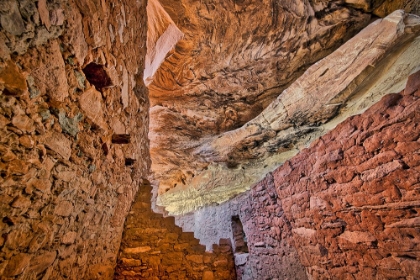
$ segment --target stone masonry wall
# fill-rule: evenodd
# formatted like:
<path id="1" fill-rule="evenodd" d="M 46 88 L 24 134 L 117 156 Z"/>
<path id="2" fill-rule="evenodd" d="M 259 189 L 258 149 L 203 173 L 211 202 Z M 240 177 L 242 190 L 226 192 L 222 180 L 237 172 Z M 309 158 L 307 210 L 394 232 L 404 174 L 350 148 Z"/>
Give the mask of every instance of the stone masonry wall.
<path id="1" fill-rule="evenodd" d="M 149 162 L 147 133 L 148 125 L 148 97 L 142 79 L 145 53 L 146 31 L 146 1 L 124 0 L 120 1 L 74 0 L 35 1 L 23 0 L 5 0 L 0 3 L 0 255 L 0 279 L 112 279 L 121 239 L 124 221 L 143 177 L 148 176 Z"/>
<path id="2" fill-rule="evenodd" d="M 247 280 L 260 279 L 307 279 L 305 269 L 300 262 L 297 252 L 293 245 L 291 226 L 284 213 L 281 202 L 275 190 L 273 178 L 269 173 L 266 178 L 255 186 L 249 191 L 223 204 L 205 207 L 190 215 L 176 217 L 176 222 L 185 230 L 193 231 L 198 239 L 210 249 L 211 244 L 222 238 L 230 238 L 234 251 L 237 279 Z M 243 228 L 242 238 L 239 238 L 234 225 L 237 216 Z M 248 250 L 243 250 L 244 244 Z"/>
<path id="3" fill-rule="evenodd" d="M 351 117 L 274 172 L 274 181 L 285 215 L 291 224 L 294 242 L 301 261 L 312 279 L 416 279 L 420 274 L 420 138 L 420 71 L 410 77 L 406 89 L 399 94 L 388 95 L 361 115 Z"/>
<path id="4" fill-rule="evenodd" d="M 193 231 L 202 244 L 209 245 L 221 238 L 230 238 L 235 251 L 235 234 L 231 226 L 232 217 L 239 217 L 246 237 L 248 253 L 234 252 L 238 279 L 320 279 L 413 279 L 420 274 L 419 250 L 420 238 L 419 224 L 420 190 L 420 125 L 420 71 L 410 77 L 406 89 L 402 93 L 385 96 L 381 101 L 362 114 L 348 119 L 279 168 L 247 192 L 223 204 L 205 207 L 191 214 L 176 217 L 176 223 L 186 230 Z"/>
<path id="5" fill-rule="evenodd" d="M 307 279 L 305 271 L 299 260 L 297 253 L 293 245 L 293 241 L 291 231 L 291 226 L 283 211 L 281 202 L 275 191 L 273 178 L 269 173 L 264 180 L 255 186 L 240 204 L 239 216 L 242 221 L 249 250 L 249 254 L 246 260 L 241 254 L 235 254 L 237 271 L 241 271 L 241 279 L 245 280 L 260 279 Z"/>
<path id="6" fill-rule="evenodd" d="M 161 214 L 153 213 L 151 205 L 152 187 L 148 185 L 142 185 L 136 199 L 127 218 L 117 266 L 115 279 L 121 280 L 138 279 L 163 280 L 168 279 L 230 280 L 236 278 L 231 244 L 229 240 L 220 240 L 220 245 L 213 245 L 213 252 L 205 252 L 205 246 L 199 244 L 199 240 L 194 238 L 194 234 L 190 232 L 182 232 L 181 228 L 175 225 L 174 217 L 165 217 Z"/>

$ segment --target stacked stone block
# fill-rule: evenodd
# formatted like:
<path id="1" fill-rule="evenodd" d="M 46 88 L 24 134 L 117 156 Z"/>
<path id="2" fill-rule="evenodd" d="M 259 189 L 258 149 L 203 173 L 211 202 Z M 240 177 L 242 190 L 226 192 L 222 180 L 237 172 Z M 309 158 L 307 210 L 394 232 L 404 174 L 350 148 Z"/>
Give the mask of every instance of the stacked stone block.
<path id="1" fill-rule="evenodd" d="M 98 1 L 70 0 L 45 1 L 1 0 L 0 58 L 0 279 L 112 279 L 121 239 L 124 221 L 142 178 L 147 176 L 150 163 L 148 151 L 148 104 L 147 91 L 142 82 L 142 71 L 145 54 L 146 29 L 137 26 L 146 26 L 146 1 Z M 129 143 L 114 143 L 112 139 L 114 134 L 128 134 L 132 136 Z M 87 66 L 94 63 L 101 72 L 92 73 Z"/>
<path id="2" fill-rule="evenodd" d="M 174 217 L 165 217 L 161 214 L 154 213 L 151 208 L 151 187 L 143 184 L 140 188 L 138 195 L 127 219 L 119 256 L 115 279 L 121 280 L 140 279 L 160 280 L 169 279 L 201 279 L 205 280 L 236 279 L 231 243 L 227 240 L 221 240 L 219 245 L 214 245 L 212 252 L 206 252 L 205 246 L 199 244 L 199 240 L 194 238 L 194 234 L 190 232 L 182 232 L 181 228 L 175 225 Z"/>
<path id="3" fill-rule="evenodd" d="M 351 117 L 274 172 L 274 182 L 286 216 L 291 224 L 294 242 L 301 261 L 313 279 L 416 279 L 420 274 L 420 233 L 419 229 L 420 191 L 420 71 L 409 77 L 406 89 L 399 94 L 389 94 L 361 115 Z"/>

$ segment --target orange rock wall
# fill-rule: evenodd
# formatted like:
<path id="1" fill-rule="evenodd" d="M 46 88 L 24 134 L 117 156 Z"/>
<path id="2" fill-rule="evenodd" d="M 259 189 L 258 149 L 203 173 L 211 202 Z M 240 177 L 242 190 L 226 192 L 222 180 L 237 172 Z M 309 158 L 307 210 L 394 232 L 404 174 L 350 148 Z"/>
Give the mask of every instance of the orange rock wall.
<path id="1" fill-rule="evenodd" d="M 86 0 L 30 1 L 1 1 L 0 53 L 0 279 L 112 279 L 121 239 L 124 221 L 143 177 L 147 176 L 150 164 L 148 150 L 148 97 L 142 79 L 144 65 L 146 34 L 146 1 L 90 1 Z"/>
<path id="2" fill-rule="evenodd" d="M 281 201 L 284 212 L 292 227 L 293 239 L 301 261 L 313 279 L 415 279 L 420 273 L 420 256 L 419 252 L 420 240 L 419 222 L 420 202 L 420 71 L 410 77 L 406 89 L 399 94 L 388 95 L 364 113 L 350 118 L 278 169 L 273 173 L 275 186 Z"/>
<path id="3" fill-rule="evenodd" d="M 184 279 L 223 280 L 236 279 L 231 243 L 227 240 L 221 240 L 219 245 L 213 245 L 213 252 L 205 252 L 205 246 L 199 244 L 199 240 L 194 238 L 194 234 L 190 232 L 182 232 L 181 228 L 175 225 L 174 217 L 163 217 L 163 215 L 154 213 L 151 206 L 151 186 L 144 185 L 140 187 L 139 193 L 127 219 L 116 271 L 116 279 L 120 280 L 141 279 L 159 280 L 170 279 Z"/>

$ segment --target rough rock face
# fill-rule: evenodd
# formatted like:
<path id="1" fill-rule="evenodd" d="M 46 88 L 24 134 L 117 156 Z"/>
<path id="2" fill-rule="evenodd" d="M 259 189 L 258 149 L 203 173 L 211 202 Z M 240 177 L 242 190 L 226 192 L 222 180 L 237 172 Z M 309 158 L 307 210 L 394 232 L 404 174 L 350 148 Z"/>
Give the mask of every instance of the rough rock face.
<path id="1" fill-rule="evenodd" d="M 248 243 L 248 255 L 236 262 L 238 271 L 242 273 L 242 279 L 265 279 L 273 269 L 277 276 L 299 274 L 304 266 L 309 279 L 415 279 L 419 274 L 420 255 L 418 250 L 420 234 L 418 230 L 419 210 L 420 162 L 419 152 L 420 146 L 420 71 L 410 76 L 406 89 L 399 94 L 387 95 L 379 102 L 362 114 L 349 118 L 270 174 L 249 191 L 222 205 L 205 207 L 192 214 L 177 217 L 177 222 L 185 229 L 194 231 L 202 243 L 211 244 L 221 238 L 230 238 L 235 246 L 234 230 L 230 226 L 232 217 L 240 217 Z M 294 267 L 288 265 L 287 261 L 294 262 Z M 303 275 L 295 279 L 305 279 Z"/>
<path id="2" fill-rule="evenodd" d="M 311 142 L 331 129 L 338 123 L 350 116 L 364 111 L 383 95 L 401 90 L 409 73 L 420 65 L 420 17 L 399 10 L 382 19 L 373 22 L 361 32 L 326 58 L 321 60 L 311 67 L 258 115 L 239 128 L 216 135 L 203 132 L 197 122 L 188 118 L 188 114 L 199 116 L 197 112 L 192 113 L 186 100 L 188 93 L 175 98 L 181 102 L 183 108 L 178 110 L 175 105 L 152 107 L 151 136 L 152 143 L 151 150 L 154 173 L 166 171 L 157 177 L 160 181 L 160 188 L 166 186 L 165 193 L 161 192 L 157 202 L 169 212 L 175 214 L 185 213 L 197 209 L 203 205 L 222 202 L 242 192 L 261 179 L 266 173 L 271 171 Z M 269 71 L 273 76 L 276 81 L 283 81 L 276 71 Z M 264 67 L 268 62 L 254 60 L 257 65 Z M 300 56 L 296 56 L 296 63 L 304 61 Z M 152 101 L 155 89 L 151 87 L 151 95 Z M 290 71 L 296 72 L 291 62 Z M 207 102 L 207 98 L 200 96 L 201 100 Z M 170 100 L 171 104 L 177 104 L 177 101 Z M 217 85 L 223 89 L 223 82 Z M 174 184 L 168 187 L 169 180 Z M 196 99 L 193 104 L 200 104 Z M 336 31 L 331 34 L 341 34 Z"/>
<path id="3" fill-rule="evenodd" d="M 125 219 L 142 178 L 147 176 L 150 163 L 148 152 L 147 128 L 148 122 L 148 97 L 143 82 L 146 30 L 136 27 L 146 25 L 146 1 L 44 1 L 7 0 L 0 3 L 0 214 L 0 279 L 112 279 Z"/>
<path id="4" fill-rule="evenodd" d="M 149 279 L 158 280 L 172 279 L 227 280 L 236 279 L 234 262 L 230 240 L 220 240 L 220 245 L 212 245 L 212 252 L 205 252 L 205 246 L 199 244 L 199 240 L 194 238 L 194 232 L 182 232 L 181 228 L 175 225 L 174 217 L 164 217 L 160 214 L 153 213 L 151 205 L 151 193 L 152 187 L 148 185 L 142 185 L 136 199 L 127 218 L 116 271 L 115 279 Z"/>

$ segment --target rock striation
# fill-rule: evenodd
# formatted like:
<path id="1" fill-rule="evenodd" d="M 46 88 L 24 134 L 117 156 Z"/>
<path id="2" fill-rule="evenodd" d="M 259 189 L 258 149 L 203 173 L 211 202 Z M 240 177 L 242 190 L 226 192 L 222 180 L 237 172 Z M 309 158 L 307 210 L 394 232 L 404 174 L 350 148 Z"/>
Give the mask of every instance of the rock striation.
<path id="1" fill-rule="evenodd" d="M 138 29 L 137 26 L 146 26 L 146 1 L 86 1 L 82 0 L 44 1 L 7 0 L 0 3 L 0 256 L 0 279 L 112 279 L 122 234 L 124 221 L 140 184 L 148 174 L 150 164 L 148 148 L 148 95 L 142 79 L 145 56 L 146 29 Z"/>
<path id="2" fill-rule="evenodd" d="M 327 1 L 317 4 L 306 1 L 281 2 L 268 0 L 262 1 L 209 1 L 201 2 L 186 0 L 179 3 L 163 0 L 162 5 L 184 36 L 161 65 L 148 87 L 150 91 L 151 111 L 150 137 L 153 170 L 160 182 L 159 192 L 163 193 L 177 186 L 188 187 L 191 179 L 205 169 L 210 164 L 198 156 L 193 154 L 194 148 L 202 144 L 208 138 L 241 126 L 256 116 L 310 65 L 330 53 L 342 43 L 368 24 L 371 15 L 348 5 L 341 5 L 341 1 Z"/>
<path id="3" fill-rule="evenodd" d="M 178 214 L 193 211 L 204 205 L 222 202 L 244 191 L 257 182 L 266 174 L 294 155 L 300 150 L 348 117 L 364 111 L 386 94 L 401 90 L 410 72 L 420 66 L 419 47 L 420 17 L 398 10 L 383 19 L 376 20 L 354 37 L 327 57 L 317 62 L 285 90 L 259 114 L 237 129 L 214 135 L 204 134 L 189 142 L 189 135 L 185 130 L 200 131 L 195 124 L 184 126 L 180 124 L 181 119 L 177 113 L 164 114 L 165 108 L 157 106 L 152 107 L 151 136 L 152 141 L 151 152 L 153 162 L 152 169 L 159 173 L 162 169 L 155 164 L 162 159 L 163 153 L 170 152 L 164 159 L 167 164 L 165 168 L 175 167 L 161 175 L 177 182 L 159 195 L 158 203 L 171 213 Z M 167 136 L 162 132 L 167 130 L 164 121 L 175 129 Z M 165 179 L 160 176 L 160 189 L 165 185 Z M 165 141 L 164 147 L 160 144 Z"/>

